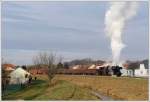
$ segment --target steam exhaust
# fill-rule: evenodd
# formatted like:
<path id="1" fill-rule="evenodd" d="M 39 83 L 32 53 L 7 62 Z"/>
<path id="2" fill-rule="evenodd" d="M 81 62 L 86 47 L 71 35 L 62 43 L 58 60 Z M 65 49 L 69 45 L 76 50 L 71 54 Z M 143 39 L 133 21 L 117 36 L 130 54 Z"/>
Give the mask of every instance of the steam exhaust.
<path id="1" fill-rule="evenodd" d="M 127 1 L 129 2 L 111 2 L 110 4 L 110 8 L 108 10 L 105 15 L 105 27 L 106 35 L 109 37 L 111 45 L 112 57 L 112 65 L 117 66 L 120 62 L 119 63 L 120 57 L 120 55 L 122 50 L 125 46 L 125 45 L 122 40 L 122 38 L 123 30 L 127 21 L 136 15 L 138 6 L 138 3 L 137 2 L 133 2 Z"/>

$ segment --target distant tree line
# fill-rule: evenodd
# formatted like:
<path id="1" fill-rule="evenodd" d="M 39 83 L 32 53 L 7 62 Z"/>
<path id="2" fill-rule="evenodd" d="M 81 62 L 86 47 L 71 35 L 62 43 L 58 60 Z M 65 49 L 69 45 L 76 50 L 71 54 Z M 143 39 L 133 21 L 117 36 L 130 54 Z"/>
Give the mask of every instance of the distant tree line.
<path id="1" fill-rule="evenodd" d="M 68 69 L 72 66 L 77 65 L 85 65 L 98 64 L 102 64 L 106 62 L 102 60 L 93 60 L 89 58 L 84 58 L 86 59 L 76 59 L 71 61 L 67 61 L 65 62 L 60 61 L 56 64 L 54 66 L 58 69 Z M 39 68 L 43 68 L 39 66 L 45 66 L 43 65 L 38 64 L 40 65 L 36 66 L 38 65 L 34 66 L 36 65 L 28 65 L 28 67 L 26 68 L 31 69 L 36 67 Z"/>
<path id="2" fill-rule="evenodd" d="M 98 64 L 102 64 L 106 62 L 102 60 L 96 60 L 96 61 L 89 58 L 84 58 L 86 59 L 79 59 L 73 60 L 69 62 L 67 62 L 69 66 L 80 65 L 85 65 Z"/>

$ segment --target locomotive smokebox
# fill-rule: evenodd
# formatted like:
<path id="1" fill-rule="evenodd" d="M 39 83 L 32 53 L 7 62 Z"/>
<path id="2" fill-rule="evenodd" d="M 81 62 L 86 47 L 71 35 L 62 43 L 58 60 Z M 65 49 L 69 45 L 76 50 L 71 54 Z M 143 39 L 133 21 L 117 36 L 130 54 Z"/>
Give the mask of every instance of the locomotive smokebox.
<path id="1" fill-rule="evenodd" d="M 117 65 L 115 66 L 111 66 L 112 72 L 113 70 L 113 75 L 117 75 L 115 76 L 120 77 L 122 73 L 121 72 L 122 67 L 121 67 Z"/>

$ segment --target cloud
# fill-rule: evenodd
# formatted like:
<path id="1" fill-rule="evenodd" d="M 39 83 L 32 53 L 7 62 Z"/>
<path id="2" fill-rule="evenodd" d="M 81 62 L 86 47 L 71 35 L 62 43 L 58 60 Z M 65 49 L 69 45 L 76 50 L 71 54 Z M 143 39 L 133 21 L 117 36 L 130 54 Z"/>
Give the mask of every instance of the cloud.
<path id="1" fill-rule="evenodd" d="M 42 50 L 52 50 L 59 53 L 64 55 L 68 61 L 70 59 L 89 57 L 95 59 L 102 58 L 107 59 L 111 58 L 111 51 L 109 48 L 109 40 L 105 37 L 104 30 L 104 17 L 108 2 L 99 2 L 101 1 L 93 2 L 88 2 L 82 1 L 84 2 L 22 2 L 3 2 L 2 5 L 2 50 L 9 50 L 8 53 L 2 53 L 2 55 L 11 59 L 15 61 L 15 63 L 32 63 L 31 58 L 37 51 Z M 123 39 L 127 46 L 123 51 L 123 56 L 120 56 L 125 59 L 129 58 L 139 59 L 148 57 L 148 3 L 144 2 L 140 2 L 140 7 L 137 16 L 127 24 L 123 35 L 124 35 Z"/>
<path id="2" fill-rule="evenodd" d="M 95 51 L 91 52 L 85 52 L 81 54 L 81 52 L 77 52 L 65 51 L 47 50 L 30 50 L 14 49 L 2 49 L 2 58 L 10 63 L 13 63 L 17 65 L 24 65 L 33 64 L 32 58 L 40 52 L 45 51 L 56 53 L 57 57 L 62 56 L 64 58 L 63 61 L 68 61 L 76 59 L 90 58 L 99 59 L 101 56 L 101 59 L 107 59 L 102 57 L 104 56 L 100 55 L 97 55 L 97 53 L 92 53 Z"/>

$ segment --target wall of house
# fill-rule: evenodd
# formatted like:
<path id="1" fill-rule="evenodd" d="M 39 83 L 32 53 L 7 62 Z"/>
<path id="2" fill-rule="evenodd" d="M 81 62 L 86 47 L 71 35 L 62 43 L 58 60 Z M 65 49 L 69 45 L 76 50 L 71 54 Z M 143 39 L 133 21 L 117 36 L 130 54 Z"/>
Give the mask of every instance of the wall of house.
<path id="1" fill-rule="evenodd" d="M 140 64 L 140 68 L 135 70 L 135 76 L 140 77 L 144 77 L 148 76 L 148 69 L 145 68 L 144 64 Z"/>

